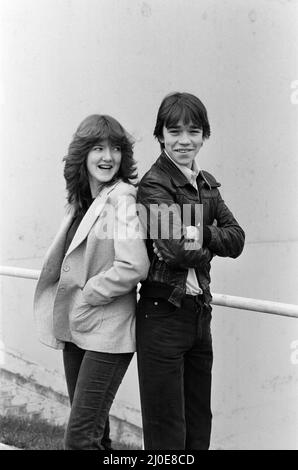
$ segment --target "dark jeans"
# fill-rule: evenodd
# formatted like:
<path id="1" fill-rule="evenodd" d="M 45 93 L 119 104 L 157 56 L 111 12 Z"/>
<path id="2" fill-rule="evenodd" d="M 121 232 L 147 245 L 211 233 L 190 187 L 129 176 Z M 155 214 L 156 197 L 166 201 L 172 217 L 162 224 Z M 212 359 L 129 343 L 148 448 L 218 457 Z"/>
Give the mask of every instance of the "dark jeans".
<path id="1" fill-rule="evenodd" d="M 133 353 L 114 354 L 83 350 L 72 343 L 66 343 L 63 352 L 63 360 L 67 385 L 71 406 L 71 411 L 65 435 L 65 439 L 64 446 L 66 450 L 74 450 L 78 449 L 83 450 L 106 450 L 111 449 L 111 442 L 109 434 L 109 412 L 116 393 L 132 358 Z"/>
<path id="2" fill-rule="evenodd" d="M 137 354 L 145 449 L 157 450 L 180 450 L 185 449 L 208 450 L 210 442 L 211 424 L 212 415 L 210 406 L 211 390 L 211 373 L 213 358 L 211 333 L 210 329 L 211 313 L 198 298 L 185 296 L 179 309 L 164 299 L 158 298 L 141 298 L 138 304 L 137 313 Z"/>

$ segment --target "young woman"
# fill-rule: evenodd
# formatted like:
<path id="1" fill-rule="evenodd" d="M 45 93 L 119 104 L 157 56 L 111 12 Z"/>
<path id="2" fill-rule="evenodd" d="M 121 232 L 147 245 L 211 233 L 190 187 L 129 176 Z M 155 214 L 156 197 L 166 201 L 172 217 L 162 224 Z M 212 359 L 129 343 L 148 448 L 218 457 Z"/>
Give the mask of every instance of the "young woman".
<path id="1" fill-rule="evenodd" d="M 65 159 L 64 175 L 66 183 L 68 205 L 66 215 L 56 236 L 46 255 L 36 289 L 34 303 L 35 316 L 41 342 L 56 349 L 63 349 L 63 357 L 66 379 L 71 405 L 71 410 L 65 437 L 65 449 L 106 449 L 110 447 L 108 415 L 114 398 L 135 350 L 135 322 L 136 288 L 139 281 L 146 278 L 149 264 L 144 241 L 137 230 L 138 224 L 135 199 L 136 189 L 133 183 L 136 179 L 136 171 L 131 140 L 119 122 L 107 115 L 91 115 L 80 124 L 69 146 Z"/>

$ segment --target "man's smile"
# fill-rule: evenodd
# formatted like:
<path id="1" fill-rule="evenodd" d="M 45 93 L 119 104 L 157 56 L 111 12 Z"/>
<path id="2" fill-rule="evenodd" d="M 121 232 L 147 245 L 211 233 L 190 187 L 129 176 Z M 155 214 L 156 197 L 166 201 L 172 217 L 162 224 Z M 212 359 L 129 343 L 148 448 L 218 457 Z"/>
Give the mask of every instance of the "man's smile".
<path id="1" fill-rule="evenodd" d="M 187 153 L 194 150 L 195 149 L 189 148 L 187 149 L 177 149 L 174 151 L 181 153 Z"/>

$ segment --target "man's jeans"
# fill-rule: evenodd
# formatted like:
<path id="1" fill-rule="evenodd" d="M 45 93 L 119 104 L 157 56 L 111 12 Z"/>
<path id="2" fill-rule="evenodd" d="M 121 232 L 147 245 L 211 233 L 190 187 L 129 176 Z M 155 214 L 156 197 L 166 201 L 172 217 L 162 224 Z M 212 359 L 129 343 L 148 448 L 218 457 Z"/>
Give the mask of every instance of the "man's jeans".
<path id="1" fill-rule="evenodd" d="M 68 424 L 65 435 L 65 440 L 64 445 L 66 450 L 103 450 L 111 448 L 111 441 L 109 435 L 109 412 L 116 393 L 132 358 L 133 353 L 116 354 L 87 351 L 81 349 L 72 343 L 66 343 L 63 353 L 63 359 L 66 379 L 71 406 L 71 410 Z"/>
<path id="2" fill-rule="evenodd" d="M 197 297 L 185 296 L 179 309 L 164 299 L 158 298 L 141 298 L 138 304 L 137 313 L 137 353 L 145 449 L 174 450 L 193 449 L 204 450 L 209 448 L 212 416 L 210 406 L 211 384 L 211 373 L 213 358 L 211 333 L 210 329 L 211 313 L 203 307 L 203 302 Z"/>

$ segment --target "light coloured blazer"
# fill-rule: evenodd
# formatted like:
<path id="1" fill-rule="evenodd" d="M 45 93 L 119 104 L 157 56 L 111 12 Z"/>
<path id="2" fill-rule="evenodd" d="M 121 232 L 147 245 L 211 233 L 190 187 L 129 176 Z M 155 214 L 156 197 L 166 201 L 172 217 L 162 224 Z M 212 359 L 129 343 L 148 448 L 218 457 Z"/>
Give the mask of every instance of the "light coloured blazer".
<path id="1" fill-rule="evenodd" d="M 94 201 L 83 218 L 65 255 L 64 250 L 67 232 L 74 217 L 73 208 L 67 213 L 57 234 L 46 255 L 36 289 L 34 299 L 34 315 L 41 342 L 56 349 L 63 349 L 65 341 L 71 341 L 83 349 L 114 353 L 131 352 L 135 351 L 135 323 L 136 287 L 139 281 L 146 278 L 150 266 L 136 211 L 136 189 L 131 185 L 119 180 L 113 186 L 104 189 Z"/>

